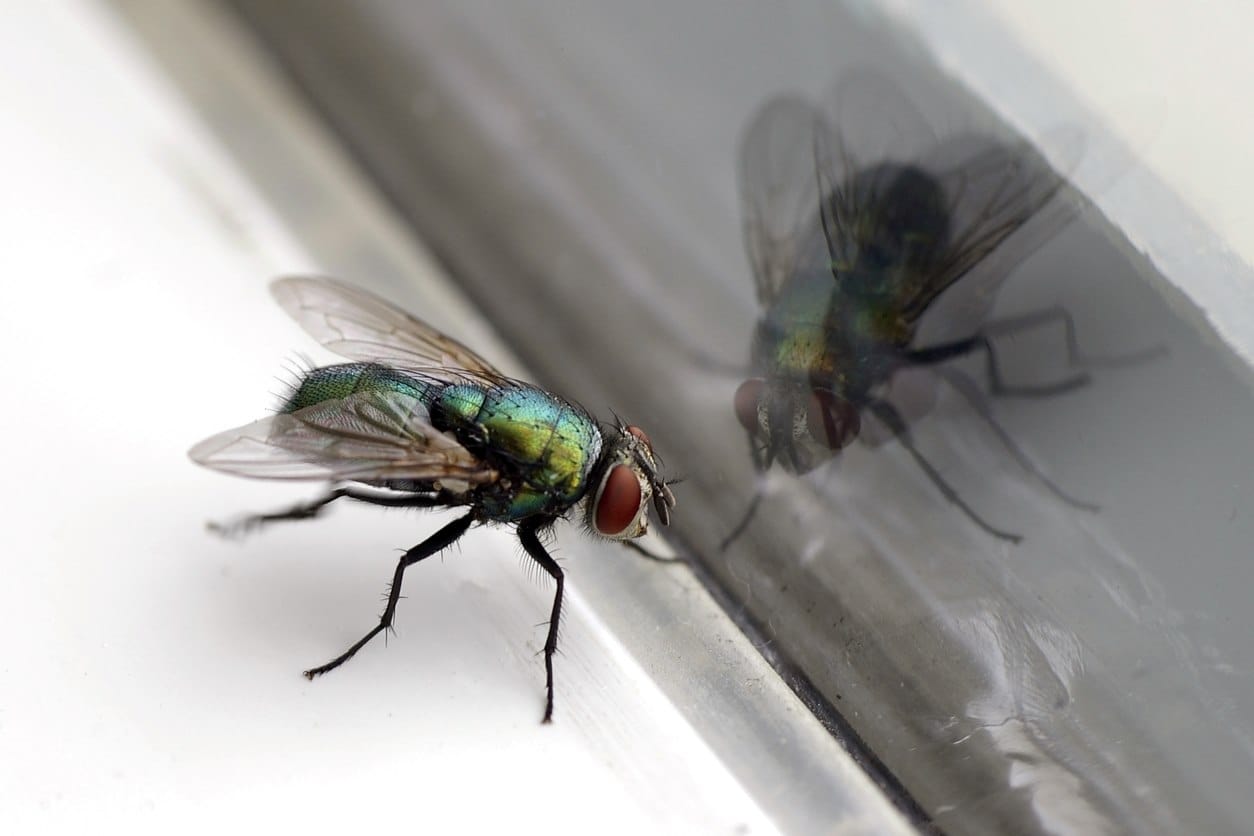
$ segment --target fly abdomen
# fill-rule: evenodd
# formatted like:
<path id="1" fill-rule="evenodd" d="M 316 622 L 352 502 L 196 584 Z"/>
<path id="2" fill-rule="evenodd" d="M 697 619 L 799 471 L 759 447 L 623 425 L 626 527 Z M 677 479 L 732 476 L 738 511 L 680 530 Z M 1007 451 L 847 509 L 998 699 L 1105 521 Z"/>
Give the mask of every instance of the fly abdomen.
<path id="1" fill-rule="evenodd" d="M 365 363 L 348 363 L 313 369 L 295 384 L 279 409 L 280 413 L 291 413 L 303 408 L 328 401 L 342 399 L 360 392 L 396 392 L 408 395 L 425 402 L 432 388 L 432 384 L 393 368 L 377 364 Z"/>

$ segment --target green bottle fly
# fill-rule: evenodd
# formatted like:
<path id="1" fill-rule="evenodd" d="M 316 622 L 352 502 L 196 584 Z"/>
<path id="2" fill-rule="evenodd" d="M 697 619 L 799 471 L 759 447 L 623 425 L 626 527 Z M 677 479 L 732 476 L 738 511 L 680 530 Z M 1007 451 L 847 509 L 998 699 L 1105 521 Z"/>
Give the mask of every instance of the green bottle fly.
<path id="1" fill-rule="evenodd" d="M 280 305 L 323 345 L 354 362 L 310 370 L 296 383 L 274 416 L 211 437 L 191 449 L 192 460 L 219 471 L 256 478 L 325 480 L 335 485 L 322 497 L 283 512 L 247 516 L 230 527 L 243 531 L 271 521 L 310 518 L 341 497 L 388 507 L 432 508 L 463 507 L 465 513 L 404 554 L 396 568 L 385 611 L 378 624 L 342 655 L 305 673 L 309 679 L 338 667 L 392 623 L 405 568 L 454 544 L 475 523 L 515 524 L 523 549 L 557 584 L 545 647 L 546 686 L 545 723 L 553 714 L 553 663 L 565 577 L 540 540 L 542 532 L 578 509 L 589 531 L 646 552 L 629 541 L 647 533 L 650 506 L 665 526 L 676 500 L 660 473 L 650 440 L 637 426 L 601 424 L 578 405 L 525 382 L 506 377 L 468 348 L 362 289 L 328 279 L 295 277 L 276 281 L 271 288 Z"/>

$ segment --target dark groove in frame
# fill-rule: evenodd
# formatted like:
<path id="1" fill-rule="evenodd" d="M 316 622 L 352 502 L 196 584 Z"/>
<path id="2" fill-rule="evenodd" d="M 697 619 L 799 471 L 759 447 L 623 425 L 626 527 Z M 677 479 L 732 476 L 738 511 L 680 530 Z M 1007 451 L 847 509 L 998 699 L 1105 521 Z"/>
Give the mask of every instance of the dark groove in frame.
<path id="1" fill-rule="evenodd" d="M 921 833 L 941 836 L 945 833 L 867 744 L 834 704 L 818 689 L 795 661 L 768 638 L 763 625 L 731 595 L 729 590 L 698 560 L 689 559 L 687 563 L 701 583 L 768 663 L 779 675 L 828 732 L 866 773 L 887 798 Z M 669 538 L 669 542 L 685 555 L 695 554 L 692 546 L 678 538 Z"/>

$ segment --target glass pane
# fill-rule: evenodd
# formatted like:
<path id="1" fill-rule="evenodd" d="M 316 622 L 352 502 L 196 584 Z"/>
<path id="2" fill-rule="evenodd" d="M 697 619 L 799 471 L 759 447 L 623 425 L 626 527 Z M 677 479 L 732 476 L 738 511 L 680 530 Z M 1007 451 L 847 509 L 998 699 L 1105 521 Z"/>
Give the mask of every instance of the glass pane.
<path id="1" fill-rule="evenodd" d="M 1166 199 L 1132 158 L 1120 156 L 1076 108 L 1038 116 L 1031 146 L 945 75 L 917 39 L 856 4 L 460 2 L 415 4 L 372 0 L 358 4 L 253 2 L 237 5 L 424 237 L 542 379 L 599 411 L 612 404 L 649 431 L 670 469 L 685 476 L 671 538 L 701 569 L 783 673 L 836 731 L 884 765 L 935 822 L 956 832 L 1157 829 L 1235 830 L 1251 810 L 1244 790 L 1253 777 L 1248 609 L 1251 473 L 1249 368 L 1192 304 L 1187 276 L 1161 276 L 1097 210 L 1079 211 L 1065 188 L 1059 213 L 1030 195 L 1053 177 L 1037 153 L 1087 189 L 1144 189 L 1151 210 Z M 773 466 L 760 481 L 732 404 L 740 382 L 758 374 L 747 360 L 763 312 L 743 245 L 737 152 L 755 115 L 771 97 L 790 91 L 817 105 L 846 80 L 870 72 L 897 90 L 930 133 L 894 127 L 903 110 L 865 92 L 863 110 L 835 108 L 838 135 L 860 151 L 864 134 L 930 177 L 905 189 L 912 212 L 938 187 L 958 231 L 995 229 L 996 188 L 972 204 L 956 199 L 982 162 L 1010 157 L 1024 164 L 998 181 L 1031 210 L 1008 210 L 1027 243 L 1007 241 L 970 275 L 957 268 L 952 293 L 908 307 L 900 294 L 884 310 L 920 325 L 914 349 L 990 332 L 1005 382 L 1038 386 L 1088 373 L 1083 385 L 1045 397 L 990 397 L 983 351 L 894 380 L 913 444 L 937 475 L 933 479 L 862 401 L 799 412 L 811 437 L 862 421 L 863 438 L 800 477 Z M 891 191 L 872 152 L 843 169 L 820 155 L 814 168 L 879 195 Z M 1044 316 L 1038 327 L 991 329 L 987 323 L 1065 310 L 1085 356 L 1136 362 L 1068 364 L 1065 316 Z M 761 484 L 762 507 L 736 542 L 721 549 Z M 948 483 L 972 513 L 946 500 L 936 480 Z M 817 199 L 808 214 L 812 234 L 821 234 Z M 981 529 L 972 516 L 1022 542 Z M 972 242 L 945 252 L 983 253 Z M 839 257 L 821 238 L 819 256 Z M 968 378 L 983 394 L 966 398 Z"/>

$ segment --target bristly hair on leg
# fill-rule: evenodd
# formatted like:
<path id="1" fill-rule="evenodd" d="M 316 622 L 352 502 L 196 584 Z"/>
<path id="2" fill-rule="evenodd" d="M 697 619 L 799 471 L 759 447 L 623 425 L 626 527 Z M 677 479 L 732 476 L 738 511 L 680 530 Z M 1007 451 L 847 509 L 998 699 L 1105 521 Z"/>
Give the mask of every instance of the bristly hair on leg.
<path id="1" fill-rule="evenodd" d="M 538 563 L 530 556 L 519 542 L 517 554 L 522 569 L 530 582 L 537 586 L 544 587 L 551 579 Z M 558 556 L 555 536 L 551 526 L 536 532 L 537 537 L 556 563 L 561 563 L 565 560 Z"/>

